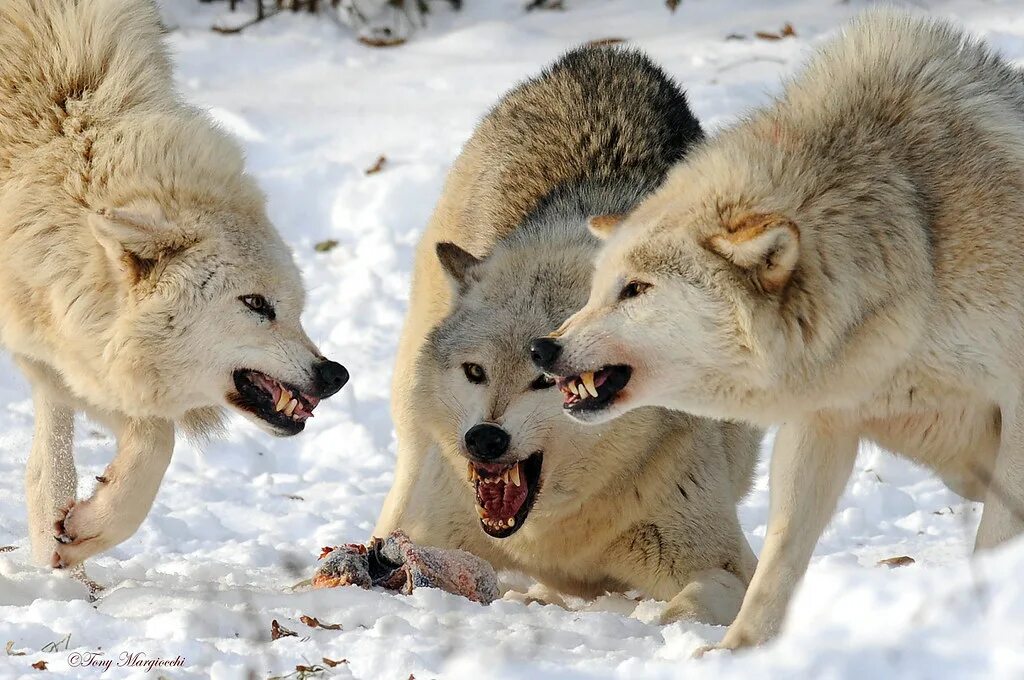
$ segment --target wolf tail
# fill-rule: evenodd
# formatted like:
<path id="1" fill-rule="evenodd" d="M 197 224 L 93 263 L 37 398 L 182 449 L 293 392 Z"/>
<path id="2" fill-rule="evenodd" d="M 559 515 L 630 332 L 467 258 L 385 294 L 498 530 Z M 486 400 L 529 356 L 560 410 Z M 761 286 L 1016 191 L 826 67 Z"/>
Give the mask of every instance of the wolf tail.
<path id="1" fill-rule="evenodd" d="M 0 6 L 0 171 L 21 149 L 39 147 L 65 134 L 65 124 L 86 126 L 135 109 L 158 110 L 165 107 L 172 84 L 171 67 L 161 39 L 162 25 L 153 0 L 3 0 Z"/>

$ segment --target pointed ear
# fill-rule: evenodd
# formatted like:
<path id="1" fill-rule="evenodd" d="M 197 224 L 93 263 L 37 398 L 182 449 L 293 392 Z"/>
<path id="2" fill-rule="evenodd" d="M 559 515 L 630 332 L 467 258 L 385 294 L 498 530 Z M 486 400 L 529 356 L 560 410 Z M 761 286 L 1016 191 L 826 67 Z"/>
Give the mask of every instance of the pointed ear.
<path id="1" fill-rule="evenodd" d="M 588 228 L 593 235 L 600 240 L 605 240 L 610 237 L 627 216 L 624 214 L 607 214 L 590 217 L 587 222 Z"/>
<path id="2" fill-rule="evenodd" d="M 168 221 L 161 208 L 154 203 L 145 202 L 125 208 L 103 208 L 89 215 L 88 221 L 94 236 L 104 249 L 112 264 L 127 274 L 133 283 L 145 278 L 161 258 L 178 252 L 195 243 Z"/>
<path id="3" fill-rule="evenodd" d="M 468 272 L 483 261 L 451 242 L 438 242 L 435 247 L 437 256 L 443 269 L 457 289 L 465 285 Z"/>
<path id="4" fill-rule="evenodd" d="M 730 226 L 727 233 L 712 236 L 707 243 L 707 247 L 740 268 L 749 271 L 764 292 L 779 293 L 787 284 L 799 258 L 799 230 L 793 221 L 778 214 L 746 215 Z"/>

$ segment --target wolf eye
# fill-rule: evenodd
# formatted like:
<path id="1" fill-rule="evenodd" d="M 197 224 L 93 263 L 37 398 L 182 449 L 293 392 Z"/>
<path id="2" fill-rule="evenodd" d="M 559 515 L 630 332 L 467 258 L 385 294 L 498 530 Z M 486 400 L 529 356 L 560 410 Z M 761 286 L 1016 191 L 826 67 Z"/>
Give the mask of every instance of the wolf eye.
<path id="1" fill-rule="evenodd" d="M 239 300 L 251 311 L 271 321 L 276 318 L 276 314 L 272 305 L 268 302 L 264 296 L 256 294 L 252 294 L 239 297 Z"/>
<path id="2" fill-rule="evenodd" d="M 487 382 L 487 377 L 485 371 L 480 365 L 473 363 L 464 363 L 462 366 L 463 370 L 468 381 L 475 384 L 481 384 Z"/>
<path id="3" fill-rule="evenodd" d="M 544 374 L 540 374 L 530 385 L 530 390 L 541 390 L 549 388 L 555 385 L 554 379 Z"/>
<path id="4" fill-rule="evenodd" d="M 619 293 L 619 301 L 637 297 L 645 292 L 652 287 L 652 284 L 640 281 L 634 280 L 625 285 Z"/>

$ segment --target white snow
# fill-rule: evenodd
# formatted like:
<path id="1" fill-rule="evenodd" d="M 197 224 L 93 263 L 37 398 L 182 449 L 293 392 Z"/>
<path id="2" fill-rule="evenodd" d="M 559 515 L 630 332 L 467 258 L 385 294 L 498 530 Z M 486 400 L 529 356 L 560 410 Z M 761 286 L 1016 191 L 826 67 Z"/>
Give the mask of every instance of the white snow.
<path id="1" fill-rule="evenodd" d="M 832 524 L 822 539 L 782 636 L 761 650 L 691 660 L 692 651 L 725 630 L 693 624 L 653 625 L 661 605 L 612 596 L 566 609 L 500 601 L 486 608 L 438 591 L 420 590 L 408 597 L 352 588 L 294 593 L 290 587 L 310 574 L 321 546 L 366 539 L 390 483 L 395 447 L 387 406 L 391 364 L 407 297 L 413 247 L 440 191 L 446 171 L 476 121 L 505 90 L 581 41 L 619 36 L 646 50 L 685 85 L 698 117 L 712 130 L 766 101 L 811 48 L 866 2 L 821 0 L 684 0 L 674 16 L 657 0 L 566 0 L 569 11 L 523 13 L 524 0 L 467 0 L 460 14 L 435 1 L 428 26 L 403 47 L 375 50 L 355 43 L 349 29 L 323 19 L 286 13 L 231 37 L 207 29 L 227 8 L 188 0 L 163 0 L 181 89 L 245 144 L 250 168 L 269 196 L 270 214 L 294 250 L 310 290 L 306 326 L 328 355 L 345 363 L 354 378 L 339 396 L 323 404 L 304 436 L 274 440 L 241 420 L 232 421 L 227 437 L 201 447 L 182 440 L 149 519 L 132 539 L 90 563 L 90 575 L 111 588 L 93 604 L 81 584 L 29 564 L 22 478 L 33 424 L 27 385 L 0 354 L 0 546 L 16 547 L 0 554 L 0 647 L 10 639 L 15 657 L 0 652 L 0 677 L 43 677 L 29 665 L 45 659 L 50 676 L 266 678 L 329 659 L 349 660 L 321 677 L 404 678 L 779 677 L 1024 678 L 1024 544 L 1020 541 L 980 560 L 969 559 L 981 508 L 962 501 L 927 472 L 872 448 L 864 450 Z M 913 4 L 964 23 L 1014 59 L 1024 59 L 1024 11 L 1013 0 L 937 0 Z M 78 422 L 76 450 L 84 495 L 111 456 L 112 439 L 89 422 Z M 767 512 L 766 466 L 763 461 L 756 489 L 740 510 L 753 549 L 762 546 Z M 118 668 L 121 653 L 182 661 L 181 668 Z M 751 39 L 754 31 L 778 31 L 788 20 L 798 36 L 778 41 Z M 917 564 L 893 570 L 875 565 L 880 558 L 911 555 Z M 345 630 L 314 630 L 297 621 L 304 613 Z M 270 642 L 273 618 L 301 635 Z M 340 242 L 330 253 L 315 253 L 313 245 L 328 238 Z M 382 154 L 388 158 L 382 173 L 363 174 Z M 81 667 L 91 654 L 113 667 Z"/>

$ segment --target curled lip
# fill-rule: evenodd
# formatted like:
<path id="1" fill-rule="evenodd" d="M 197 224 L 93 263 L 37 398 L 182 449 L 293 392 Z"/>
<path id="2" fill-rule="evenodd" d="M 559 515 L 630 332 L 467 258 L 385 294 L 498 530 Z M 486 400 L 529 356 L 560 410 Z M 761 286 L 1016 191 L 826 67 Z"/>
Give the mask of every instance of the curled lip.
<path id="1" fill-rule="evenodd" d="M 629 382 L 632 374 L 632 369 L 625 365 L 609 365 L 596 370 L 570 376 L 556 378 L 556 385 L 562 392 L 564 396 L 563 409 L 572 412 L 599 411 L 611 405 Z"/>
<path id="2" fill-rule="evenodd" d="M 250 414 L 271 425 L 276 431 L 284 436 L 290 436 L 302 432 L 308 419 L 313 417 L 313 411 L 320 402 L 319 398 L 305 393 L 296 386 L 276 379 L 262 372 L 252 369 L 237 369 L 233 374 L 235 391 L 226 398 L 235 408 Z"/>

